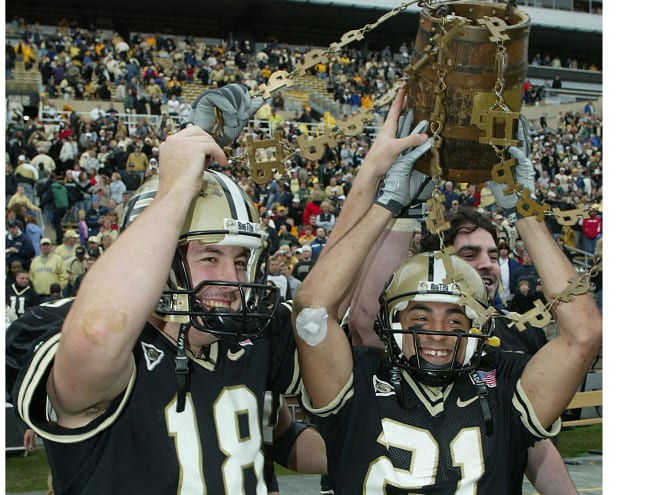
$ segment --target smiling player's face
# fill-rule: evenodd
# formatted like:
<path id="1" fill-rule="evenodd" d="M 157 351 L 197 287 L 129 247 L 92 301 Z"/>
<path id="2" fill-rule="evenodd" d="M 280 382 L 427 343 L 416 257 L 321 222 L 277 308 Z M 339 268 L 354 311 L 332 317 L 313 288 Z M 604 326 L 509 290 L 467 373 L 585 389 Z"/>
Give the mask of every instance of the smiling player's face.
<path id="1" fill-rule="evenodd" d="M 462 362 L 465 354 L 465 339 L 461 339 L 461 345 L 456 349 L 457 337 L 445 332 L 467 332 L 470 327 L 470 321 L 460 306 L 451 303 L 410 301 L 405 309 L 399 314 L 399 321 L 404 329 L 414 328 L 427 331 L 434 331 L 431 334 L 417 334 L 417 346 L 420 358 L 437 368 L 449 364 L 453 361 Z M 414 334 L 403 334 L 403 351 L 408 359 L 415 354 Z"/>
<path id="2" fill-rule="evenodd" d="M 197 241 L 191 241 L 188 246 L 186 256 L 191 275 L 193 287 L 206 280 L 212 281 L 245 282 L 249 252 L 244 247 L 236 246 L 225 246 L 204 244 Z M 241 301 L 239 291 L 236 286 L 223 286 L 209 285 L 200 289 L 197 293 L 197 297 L 207 311 L 216 308 L 229 308 L 234 311 L 240 309 Z"/>

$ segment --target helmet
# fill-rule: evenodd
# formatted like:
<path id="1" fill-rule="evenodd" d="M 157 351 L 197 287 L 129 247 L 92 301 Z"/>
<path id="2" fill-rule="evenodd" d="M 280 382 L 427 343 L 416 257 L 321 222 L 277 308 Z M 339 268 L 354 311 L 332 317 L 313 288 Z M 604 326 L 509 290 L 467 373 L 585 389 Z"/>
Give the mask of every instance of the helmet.
<path id="1" fill-rule="evenodd" d="M 267 284 L 268 264 L 268 235 L 261 227 L 258 214 L 251 200 L 233 180 L 225 175 L 211 170 L 205 170 L 199 195 L 191 204 L 180 235 L 178 244 L 166 286 L 154 311 L 155 316 L 165 321 L 181 323 L 215 335 L 222 340 L 234 342 L 259 336 L 272 317 L 275 308 L 272 287 Z M 245 282 L 214 280 L 204 280 L 193 287 L 186 256 L 186 245 L 191 241 L 197 241 L 202 243 L 245 247 L 249 251 Z M 144 182 L 127 204 L 120 224 L 122 231 L 129 227 L 154 198 L 158 189 L 159 179 L 157 174 Z M 237 287 L 241 300 L 241 307 L 237 310 L 222 308 L 206 309 L 196 296 L 202 289 L 211 285 Z"/>
<path id="2" fill-rule="evenodd" d="M 385 345 L 390 364 L 410 371 L 417 380 L 427 385 L 438 386 L 450 383 L 460 374 L 475 369 L 480 361 L 484 341 L 488 339 L 493 327 L 491 312 L 487 310 L 487 292 L 482 280 L 474 268 L 457 256 L 445 254 L 442 250 L 417 254 L 404 261 L 392 276 L 380 297 L 380 307 L 375 326 L 376 331 Z M 445 302 L 464 306 L 466 315 L 472 322 L 472 328 L 468 331 L 463 330 L 443 331 L 444 335 L 457 337 L 451 362 L 440 366 L 427 361 L 419 355 L 419 334 L 437 334 L 440 329 L 427 330 L 416 327 L 404 329 L 399 321 L 399 313 L 408 306 L 409 301 Z M 403 352 L 403 334 L 413 334 L 414 353 L 407 358 Z"/>

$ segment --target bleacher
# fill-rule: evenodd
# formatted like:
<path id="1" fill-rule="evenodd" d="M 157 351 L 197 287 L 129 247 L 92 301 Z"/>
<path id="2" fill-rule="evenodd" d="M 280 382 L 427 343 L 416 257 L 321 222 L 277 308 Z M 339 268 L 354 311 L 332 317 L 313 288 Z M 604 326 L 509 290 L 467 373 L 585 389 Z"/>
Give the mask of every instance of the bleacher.
<path id="1" fill-rule="evenodd" d="M 41 84 L 41 75 L 36 64 L 34 64 L 30 70 L 27 70 L 23 61 L 21 60 L 17 60 L 13 72 L 13 78 L 5 81 L 7 91 L 8 90 L 31 92 L 29 91 L 39 91 Z"/>
<path id="2" fill-rule="evenodd" d="M 328 92 L 328 79 L 320 79 L 311 73 L 295 79 L 294 87 L 284 88 L 280 90 L 285 102 L 284 111 L 292 113 L 301 111 L 305 106 L 309 106 L 318 116 L 328 112 L 337 119 L 344 114 L 350 114 L 351 108 L 334 100 L 334 95 Z M 14 92 L 28 91 L 43 95 L 44 89 L 41 84 L 41 75 L 35 63 L 30 71 L 26 70 L 22 61 L 17 61 L 13 79 L 6 81 L 7 90 L 19 90 Z M 570 88 L 553 91 L 547 90 L 547 100 L 544 104 L 562 105 L 589 99 L 599 101 L 599 93 L 592 91 L 586 93 L 580 88 Z M 192 82 L 184 82 L 182 95 L 188 103 L 192 103 L 207 87 L 197 79 Z M 164 57 L 154 50 L 151 57 L 155 65 L 159 66 L 163 75 L 167 77 L 172 76 L 173 58 Z M 95 100 L 83 100 L 71 99 L 72 95 L 57 95 L 68 100 L 68 104 L 81 113 L 91 110 L 90 103 Z M 111 81 L 110 86 L 113 107 L 121 113 L 124 113 L 123 102 L 115 100 L 115 84 Z M 592 77 L 598 77 L 600 73 L 595 74 L 591 71 L 570 71 L 566 69 L 562 69 L 566 73 L 583 72 Z M 42 26 L 43 32 L 52 33 L 57 29 L 53 26 Z M 530 74 L 534 71 L 548 68 L 529 65 Z M 524 113 L 533 113 L 542 109 L 524 108 Z M 161 109 L 166 109 L 165 103 Z M 534 118 L 534 114 L 527 117 Z"/>

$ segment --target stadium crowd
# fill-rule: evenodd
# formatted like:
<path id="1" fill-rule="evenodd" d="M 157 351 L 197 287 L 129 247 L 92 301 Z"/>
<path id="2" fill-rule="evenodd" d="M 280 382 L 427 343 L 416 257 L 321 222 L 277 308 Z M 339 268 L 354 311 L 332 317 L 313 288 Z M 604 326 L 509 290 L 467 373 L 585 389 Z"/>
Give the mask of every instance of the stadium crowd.
<path id="1" fill-rule="evenodd" d="M 213 44 L 190 37 L 173 38 L 158 34 L 136 34 L 126 41 L 116 33 L 109 36 L 65 21 L 49 29 L 14 18 L 11 25 L 19 40 L 6 48 L 7 78 L 17 62 L 40 69 L 44 91 L 42 118 L 25 115 L 19 103 L 10 105 L 6 133 L 6 282 L 8 307 L 21 314 L 25 304 L 33 304 L 57 294 L 72 295 L 87 268 L 117 238 L 123 210 L 132 194 L 148 176 L 158 172 L 158 145 L 187 118 L 191 106 L 182 95 L 184 85 L 199 81 L 210 88 L 238 81 L 255 91 L 276 70 L 291 71 L 304 54 L 282 42 L 269 42 L 256 51 L 254 41 L 228 38 Z M 352 181 L 371 144 L 371 134 L 339 138 L 336 147 L 326 146 L 321 159 L 309 160 L 298 149 L 284 160 L 285 171 L 263 186 L 254 182 L 243 160 L 233 160 L 223 168 L 256 203 L 271 237 L 271 277 L 289 298 L 318 257 L 351 188 Z M 572 226 L 562 226 L 549 216 L 546 222 L 571 257 L 581 250 L 593 256 L 602 233 L 602 119 L 590 101 L 581 112 L 558 112 L 554 128 L 545 116 L 530 122 L 531 156 L 537 174 L 536 197 L 563 210 L 583 207 L 590 215 Z M 406 44 L 395 50 L 370 51 L 363 47 L 347 47 L 327 64 L 318 64 L 311 72 L 327 82 L 328 94 L 351 109 L 368 108 L 400 78 L 409 59 Z M 231 156 L 242 156 L 249 136 L 256 140 L 271 139 L 276 129 L 294 146 L 296 136 L 310 133 L 310 124 L 333 124 L 333 115 L 314 115 L 308 106 L 285 121 L 280 111 L 284 108 L 282 94 L 276 93 L 232 145 Z M 513 252 L 520 239 L 515 228 L 498 210 L 487 184 L 453 184 L 446 180 L 442 186 L 447 211 L 454 211 L 462 205 L 479 208 L 494 221 L 510 257 L 523 264 L 522 254 Z M 69 104 L 57 109 L 52 100 L 64 96 L 100 101 L 89 114 L 79 114 Z M 419 252 L 426 227 L 421 222 L 410 248 L 410 255 Z M 125 113 L 138 115 L 134 125 L 128 125 L 124 114 L 113 108 L 112 102 L 122 102 Z M 563 64 L 537 55 L 531 63 Z M 162 115 L 161 125 L 154 125 L 147 115 Z M 503 306 L 511 301 L 515 286 L 508 295 L 502 294 Z M 102 109 L 101 101 L 111 101 L 110 109 Z"/>

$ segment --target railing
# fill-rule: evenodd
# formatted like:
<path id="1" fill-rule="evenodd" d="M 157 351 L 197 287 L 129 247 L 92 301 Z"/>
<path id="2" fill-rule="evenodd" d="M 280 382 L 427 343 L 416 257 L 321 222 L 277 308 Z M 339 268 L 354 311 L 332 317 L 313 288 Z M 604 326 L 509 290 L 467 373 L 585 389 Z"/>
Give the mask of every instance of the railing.
<path id="1" fill-rule="evenodd" d="M 589 272 L 593 265 L 594 259 L 594 255 L 586 251 L 571 246 L 565 245 L 566 249 L 572 253 L 572 263 L 576 269 L 580 274 Z"/>
<path id="2" fill-rule="evenodd" d="M 575 103 L 579 101 L 591 101 L 596 100 L 602 96 L 602 90 L 561 89 L 545 88 L 544 93 L 545 91 L 544 102 L 547 105 L 558 105 L 568 103 Z"/>
<path id="3" fill-rule="evenodd" d="M 602 13 L 602 0 L 586 0 L 580 3 L 582 7 L 581 9 L 575 9 L 575 0 L 518 0 L 517 4 L 521 7 L 527 6 L 559 10 L 566 10 L 576 12 Z"/>
<path id="4" fill-rule="evenodd" d="M 126 126 L 130 134 L 134 132 L 139 122 L 144 120 L 153 128 L 160 128 L 163 122 L 163 115 L 124 113 L 118 113 L 117 116 Z M 67 111 L 57 111 L 58 117 L 51 117 L 44 115 L 42 110 L 40 119 L 46 127 L 51 126 L 56 126 L 63 120 L 67 120 L 71 112 Z M 267 120 L 255 120 L 250 121 L 254 126 L 255 129 L 266 131 L 269 137 L 273 136 L 276 129 L 271 121 Z M 304 123 L 308 130 L 308 136 L 319 136 L 324 134 L 325 130 L 328 125 L 322 122 Z M 378 126 L 372 125 L 365 125 L 364 133 L 373 138 L 376 134 L 378 130 Z M 175 125 L 177 129 L 182 125 L 184 121 L 183 117 L 176 115 L 165 117 L 171 119 Z M 78 112 L 77 114 L 82 118 L 90 118 L 90 112 Z M 290 125 L 297 126 L 303 124 L 302 122 L 290 121 Z M 348 105 L 348 111 L 343 113 L 352 113 L 352 108 Z"/>

